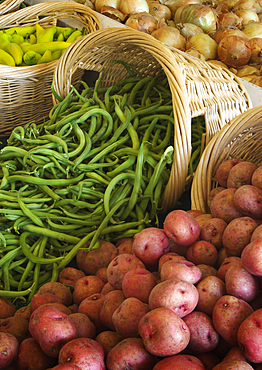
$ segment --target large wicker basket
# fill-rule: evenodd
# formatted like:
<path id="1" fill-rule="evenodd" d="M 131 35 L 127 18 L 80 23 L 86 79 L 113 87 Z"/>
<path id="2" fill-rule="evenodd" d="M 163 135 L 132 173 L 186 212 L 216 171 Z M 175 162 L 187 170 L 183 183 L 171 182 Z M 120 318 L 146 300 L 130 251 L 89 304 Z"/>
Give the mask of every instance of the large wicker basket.
<path id="1" fill-rule="evenodd" d="M 104 86 L 109 86 L 128 76 L 126 69 L 121 65 L 112 63 L 117 60 L 133 65 L 143 76 L 165 73 L 168 79 L 172 95 L 175 126 L 174 148 L 175 152 L 171 176 L 162 198 L 163 211 L 174 208 L 185 189 L 187 180 L 188 166 L 191 155 L 191 118 L 204 114 L 207 122 L 207 135 L 211 136 L 216 132 L 227 122 L 251 106 L 251 101 L 245 89 L 231 73 L 219 67 L 212 68 L 208 63 L 201 62 L 188 56 L 174 48 L 170 48 L 161 43 L 148 34 L 129 28 L 122 28 L 114 27 L 99 30 L 78 40 L 65 51 L 56 67 L 53 86 L 57 94 L 63 98 L 69 93 L 73 75 L 80 69 L 102 72 L 102 82 Z M 58 102 L 54 97 L 54 103 Z"/>
<path id="2" fill-rule="evenodd" d="M 19 125 L 23 125 L 33 120 L 36 124 L 41 123 L 48 117 L 50 110 L 53 106 L 51 88 L 53 73 L 58 61 L 54 61 L 49 63 L 30 66 L 12 67 L 4 65 L 0 65 L 0 137 L 9 135 L 13 128 Z M 41 3 L 30 6 L 5 15 L 0 16 L 0 29 L 6 29 L 14 26 L 33 25 L 37 22 L 44 27 L 48 25 L 66 24 L 67 21 L 73 21 L 81 28 L 86 26 L 87 34 L 102 28 L 101 20 L 95 12 L 86 6 L 72 2 L 53 2 Z"/>
<path id="3" fill-rule="evenodd" d="M 21 4 L 24 0 L 4 0 L 0 5 L 0 15 L 2 15 L 15 11 L 19 9 Z"/>
<path id="4" fill-rule="evenodd" d="M 250 109 L 231 120 L 229 124 L 226 125 L 214 136 L 205 149 L 202 155 L 192 183 L 191 194 L 191 208 L 200 210 L 206 213 L 210 212 L 207 202 L 210 191 L 214 188 L 218 186 L 215 176 L 216 171 L 219 165 L 228 158 L 241 158 L 245 160 L 250 161 L 257 165 L 262 162 L 262 106 L 258 106 Z"/>

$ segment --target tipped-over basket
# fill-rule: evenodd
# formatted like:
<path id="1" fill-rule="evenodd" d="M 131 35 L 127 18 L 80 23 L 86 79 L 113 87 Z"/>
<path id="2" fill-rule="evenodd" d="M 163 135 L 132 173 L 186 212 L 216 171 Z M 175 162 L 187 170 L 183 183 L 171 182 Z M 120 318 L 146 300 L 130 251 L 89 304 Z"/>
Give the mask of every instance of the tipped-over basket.
<path id="1" fill-rule="evenodd" d="M 70 91 L 74 74 L 80 69 L 102 72 L 102 85 L 108 87 L 129 76 L 124 66 L 112 62 L 119 61 L 132 65 L 143 76 L 153 76 L 164 73 L 167 77 L 172 95 L 174 118 L 174 159 L 170 178 L 163 195 L 161 205 L 164 212 L 173 208 L 185 189 L 191 152 L 191 120 L 193 116 L 205 115 L 208 127 L 212 127 L 210 135 L 218 130 L 230 119 L 244 111 L 251 105 L 250 98 L 244 88 L 238 84 L 238 80 L 220 67 L 213 68 L 208 64 L 189 57 L 176 49 L 168 47 L 148 34 L 129 28 L 112 27 L 96 31 L 78 40 L 67 49 L 59 60 L 54 75 L 54 90 L 63 99 Z M 54 98 L 54 105 L 58 101 Z"/>
<path id="2" fill-rule="evenodd" d="M 51 86 L 53 78 L 53 73 L 58 60 L 38 65 L 26 66 L 18 66 L 12 67 L 4 65 L 0 65 L 0 137 L 8 136 L 14 128 L 19 125 L 24 125 L 33 120 L 36 124 L 42 123 L 48 116 L 53 105 L 52 100 Z M 89 33 L 102 28 L 101 20 L 95 12 L 86 6 L 72 2 L 63 1 L 55 2 L 39 3 L 2 16 L 0 16 L 0 30 L 7 29 L 14 26 L 29 26 L 38 23 L 44 27 L 48 26 L 65 25 L 69 22 L 70 27 L 73 21 L 77 28 L 82 29 L 84 26 Z"/>
<path id="3" fill-rule="evenodd" d="M 2 15 L 18 10 L 20 6 L 23 2 L 25 0 L 4 0 L 0 5 L 0 15 Z"/>
<path id="4" fill-rule="evenodd" d="M 191 208 L 200 210 L 205 213 L 210 213 L 207 201 L 210 191 L 214 188 L 218 186 L 215 176 L 216 171 L 219 165 L 224 161 L 230 158 L 240 158 L 244 160 L 249 161 L 257 165 L 262 162 L 262 106 L 258 106 L 250 109 L 230 121 L 230 123 L 224 126 L 219 133 L 214 136 L 205 149 L 202 155 L 193 179 L 191 191 Z"/>

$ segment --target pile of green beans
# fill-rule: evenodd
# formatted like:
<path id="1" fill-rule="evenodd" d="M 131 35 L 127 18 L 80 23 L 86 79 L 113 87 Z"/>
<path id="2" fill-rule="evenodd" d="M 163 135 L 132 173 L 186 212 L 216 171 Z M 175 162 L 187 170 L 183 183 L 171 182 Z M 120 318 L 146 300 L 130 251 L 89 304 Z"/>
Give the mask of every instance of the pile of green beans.
<path id="1" fill-rule="evenodd" d="M 57 281 L 59 273 L 76 255 L 80 248 L 91 250 L 99 247 L 99 239 L 114 242 L 123 237 L 131 237 L 149 225 L 159 226 L 158 214 L 161 207 L 161 196 L 169 179 L 173 158 L 174 128 L 172 97 L 166 76 L 144 77 L 130 69 L 130 76 L 108 88 L 101 87 L 101 74 L 94 87 L 90 87 L 82 80 L 80 92 L 73 87 L 65 99 L 59 99 L 59 103 L 50 111 L 49 120 L 39 125 L 32 123 L 14 128 L 5 146 L 0 153 L 0 295 L 13 299 L 22 299 L 29 302 L 40 286 L 49 281 Z"/>
<path id="2" fill-rule="evenodd" d="M 204 116 L 200 116 L 192 118 L 191 123 L 191 138 L 192 152 L 189 164 L 188 171 L 188 177 L 191 179 L 197 167 L 200 160 L 201 155 L 205 147 L 205 137 L 206 131 L 205 120 Z"/>

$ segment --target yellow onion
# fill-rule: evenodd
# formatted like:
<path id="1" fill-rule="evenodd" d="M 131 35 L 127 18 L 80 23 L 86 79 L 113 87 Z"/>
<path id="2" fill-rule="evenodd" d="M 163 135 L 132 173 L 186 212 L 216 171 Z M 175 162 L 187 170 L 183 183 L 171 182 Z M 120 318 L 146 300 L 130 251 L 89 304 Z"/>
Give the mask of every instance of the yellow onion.
<path id="1" fill-rule="evenodd" d="M 262 38 L 253 38 L 249 40 L 251 51 L 250 63 L 257 63 L 261 64 L 262 62 Z"/>
<path id="2" fill-rule="evenodd" d="M 101 14 L 102 14 L 118 22 L 122 23 L 126 20 L 127 16 L 120 12 L 120 10 L 114 8 L 109 6 L 103 6 L 101 9 Z"/>
<path id="3" fill-rule="evenodd" d="M 131 14 L 127 19 L 125 23 L 125 25 L 137 30 L 147 33 L 151 34 L 152 32 L 158 28 L 158 20 L 149 13 L 143 12 L 135 14 Z"/>
<path id="4" fill-rule="evenodd" d="M 212 38 L 219 44 L 220 41 L 225 37 L 229 36 L 233 36 L 233 35 L 242 37 L 246 39 L 246 40 L 250 40 L 249 39 L 245 33 L 239 29 L 235 27 L 229 27 L 225 28 L 220 28 L 211 35 Z"/>
<path id="5" fill-rule="evenodd" d="M 186 45 L 186 49 L 194 48 L 206 58 L 206 60 L 215 59 L 217 58 L 217 50 L 218 46 L 216 42 L 207 34 L 203 33 L 204 34 L 197 34 L 193 36 L 187 41 Z"/>
<path id="6" fill-rule="evenodd" d="M 179 7 L 177 10 L 174 17 L 175 24 L 180 23 L 191 23 L 195 24 L 201 28 L 205 33 L 209 33 L 214 31 L 217 27 L 217 16 L 214 10 L 206 5 L 198 4 L 190 4 Z"/>
<path id="7" fill-rule="evenodd" d="M 210 60 L 206 62 L 209 63 L 211 65 L 219 66 L 220 67 L 226 69 L 228 69 L 228 66 L 224 63 L 219 60 Z"/>
<path id="8" fill-rule="evenodd" d="M 242 20 L 241 19 L 237 14 L 232 12 L 227 12 L 229 13 L 220 13 L 217 15 L 218 23 L 219 27 L 225 27 L 232 26 L 237 27 L 241 25 L 242 24 Z"/>
<path id="9" fill-rule="evenodd" d="M 120 4 L 121 0 L 96 0 L 95 3 L 95 10 L 100 13 L 103 6 L 109 6 L 119 10 L 120 8 Z"/>
<path id="10" fill-rule="evenodd" d="M 202 2 L 199 0 L 160 0 L 160 3 L 165 5 L 168 6 L 171 11 L 173 16 L 174 16 L 175 13 L 177 9 L 181 6 L 189 4 L 199 4 Z"/>
<path id="11" fill-rule="evenodd" d="M 227 6 L 228 6 L 231 11 L 235 5 L 239 0 L 223 0 L 223 3 Z"/>
<path id="12" fill-rule="evenodd" d="M 234 13 L 235 14 L 241 19 L 242 19 L 241 25 L 242 27 L 246 25 L 251 22 L 260 22 L 258 14 L 252 10 L 249 10 L 245 9 L 243 10 L 239 10 Z"/>
<path id="13" fill-rule="evenodd" d="M 222 39 L 218 45 L 218 56 L 220 60 L 228 66 L 237 68 L 238 67 L 244 65 L 248 63 L 251 56 L 251 48 L 248 40 L 238 36 L 232 35 L 234 36 L 228 36 Z"/>
<path id="14" fill-rule="evenodd" d="M 234 12 L 238 10 L 252 10 L 256 12 L 257 13 L 261 13 L 262 9 L 262 8 L 258 1 L 254 0 L 239 0 L 235 5 L 232 10 Z"/>
<path id="15" fill-rule="evenodd" d="M 242 30 L 247 36 L 250 39 L 260 37 L 262 37 L 262 24 L 259 22 L 251 22 L 243 27 Z"/>
<path id="16" fill-rule="evenodd" d="M 142 12 L 149 12 L 149 6 L 146 0 L 121 0 L 119 10 L 124 14 L 134 14 Z"/>
<path id="17" fill-rule="evenodd" d="M 260 13 L 258 14 L 259 22 L 262 22 L 262 13 Z"/>
<path id="18" fill-rule="evenodd" d="M 255 77 L 260 75 L 260 73 L 259 69 L 254 66 L 249 65 L 246 65 L 242 66 L 238 69 L 237 74 L 238 77 L 242 78 L 246 76 L 251 76 Z M 249 60 L 249 64 L 251 61 L 252 60 Z"/>
<path id="19" fill-rule="evenodd" d="M 262 87 L 262 76 L 260 76 L 252 78 L 249 82 L 250 82 L 256 85 L 257 86 Z"/>
<path id="20" fill-rule="evenodd" d="M 198 26 L 192 23 L 178 23 L 176 26 L 179 30 L 182 35 L 187 39 L 196 34 L 200 33 L 204 33 L 204 31 Z"/>
<path id="21" fill-rule="evenodd" d="M 193 48 L 192 48 L 185 50 L 185 53 L 195 58 L 199 59 L 203 61 L 206 61 L 206 59 L 203 54 L 200 53 L 200 52 Z"/>
<path id="22" fill-rule="evenodd" d="M 180 33 L 178 29 L 170 26 L 167 26 L 159 28 L 151 33 L 152 36 L 163 43 L 178 49 L 184 51 L 186 46 L 186 40 Z"/>
<path id="23" fill-rule="evenodd" d="M 153 15 L 155 17 L 160 19 L 164 18 L 165 20 L 166 21 L 171 19 L 171 11 L 169 7 L 163 4 L 152 4 L 150 5 L 149 6 L 149 13 Z"/>

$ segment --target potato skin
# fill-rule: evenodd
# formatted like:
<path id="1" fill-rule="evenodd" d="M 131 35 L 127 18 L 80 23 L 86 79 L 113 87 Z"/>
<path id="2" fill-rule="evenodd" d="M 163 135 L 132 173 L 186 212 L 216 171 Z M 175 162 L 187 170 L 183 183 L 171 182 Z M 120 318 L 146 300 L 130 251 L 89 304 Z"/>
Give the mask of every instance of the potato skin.
<path id="1" fill-rule="evenodd" d="M 94 275 L 88 275 L 78 279 L 75 285 L 73 295 L 73 302 L 79 305 L 85 299 L 94 294 L 99 293 L 100 293 L 105 284 L 100 278 Z"/>
<path id="2" fill-rule="evenodd" d="M 69 315 L 70 318 L 73 322 L 76 328 L 77 332 L 77 337 L 85 337 L 94 339 L 96 335 L 96 329 L 95 325 L 90 319 L 88 316 L 82 313 L 78 312 Z"/>
<path id="3" fill-rule="evenodd" d="M 38 289 L 38 293 L 42 294 L 43 293 L 50 293 L 59 298 L 63 304 L 67 306 L 71 305 L 73 300 L 72 298 L 72 294 L 68 287 L 67 287 L 63 284 L 59 282 L 48 282 L 43 285 Z"/>
<path id="4" fill-rule="evenodd" d="M 148 303 L 148 299 L 151 291 L 156 284 L 156 279 L 152 273 L 146 269 L 142 269 L 134 269 L 129 271 L 124 275 L 122 283 L 122 290 L 126 298 L 133 297 L 137 298 L 144 303 Z"/>
<path id="5" fill-rule="evenodd" d="M 5 319 L 9 317 L 14 315 L 16 311 L 16 309 L 14 305 L 6 298 L 4 297 L 0 297 L 0 319 Z"/>
<path id="6" fill-rule="evenodd" d="M 0 332 L 0 370 L 8 368 L 17 357 L 19 349 L 19 343 L 18 341 L 12 334 Z"/>
<path id="7" fill-rule="evenodd" d="M 236 206 L 242 214 L 253 218 L 261 219 L 262 217 L 262 190 L 252 185 L 244 185 L 237 189 L 234 195 L 234 202 Z"/>
<path id="8" fill-rule="evenodd" d="M 251 242 L 246 246 L 242 252 L 241 257 L 241 261 L 245 269 L 251 273 L 253 275 L 258 276 L 262 276 L 262 238 L 260 239 L 256 239 Z"/>
<path id="9" fill-rule="evenodd" d="M 193 263 L 189 261 L 178 261 L 170 260 L 172 261 L 168 261 L 162 266 L 161 270 L 160 275 L 162 281 L 167 280 L 172 278 L 176 278 L 187 281 L 188 282 L 194 284 L 198 283 L 201 280 L 202 274 L 201 270 Z"/>
<path id="10" fill-rule="evenodd" d="M 233 359 L 229 360 L 222 362 L 214 367 L 213 370 L 254 370 L 254 369 L 248 362 L 240 360 L 236 360 Z"/>
<path id="11" fill-rule="evenodd" d="M 224 231 L 227 226 L 227 223 L 223 220 L 219 218 L 212 218 L 204 223 L 201 227 L 200 234 L 200 240 L 204 240 L 209 242 L 215 246 L 217 250 L 223 247 L 222 239 Z"/>
<path id="12" fill-rule="evenodd" d="M 173 369 L 180 370 L 206 370 L 205 366 L 204 365 L 201 360 L 196 357 L 192 355 L 182 354 L 178 354 L 173 356 L 167 357 L 161 360 L 157 363 L 153 369 L 154 370 L 169 370 Z"/>
<path id="13" fill-rule="evenodd" d="M 113 347 L 118 343 L 124 339 L 121 335 L 114 331 L 108 330 L 107 332 L 107 330 L 98 334 L 95 339 L 103 348 L 105 355 L 106 358 L 108 354 Z"/>
<path id="14" fill-rule="evenodd" d="M 230 170 L 227 181 L 227 188 L 234 188 L 238 189 L 240 187 L 244 185 L 250 185 L 252 176 L 257 167 L 252 162 L 246 161 L 242 161 L 238 163 Z"/>
<path id="15" fill-rule="evenodd" d="M 215 276 L 209 276 L 204 279 L 198 283 L 196 287 L 198 291 L 199 297 L 196 309 L 197 310 L 205 313 L 211 317 L 212 315 L 212 311 L 215 304 L 218 300 L 221 297 L 226 294 L 226 288 L 225 284 L 222 280 Z"/>
<path id="16" fill-rule="evenodd" d="M 236 206 L 234 199 L 235 194 L 236 190 L 235 188 L 229 188 L 220 192 L 214 197 L 212 202 L 210 205 L 210 209 L 212 216 L 216 218 L 220 218 L 226 222 L 227 223 L 238 217 L 244 216 L 243 215 L 243 214 Z"/>
<path id="17" fill-rule="evenodd" d="M 260 165 L 253 173 L 251 180 L 251 184 L 256 187 L 262 190 L 262 166 Z"/>
<path id="18" fill-rule="evenodd" d="M 0 320 L 0 332 L 12 334 L 18 340 L 19 344 L 25 339 L 30 336 L 29 329 L 29 324 L 28 320 L 22 317 L 18 316 L 11 316 L 11 317 L 4 319 Z"/>
<path id="19" fill-rule="evenodd" d="M 216 179 L 221 187 L 227 187 L 227 180 L 230 172 L 233 167 L 240 162 L 244 160 L 240 159 L 241 158 L 232 158 L 227 160 L 226 160 L 219 165 L 218 167 L 215 175 Z"/>
<path id="20" fill-rule="evenodd" d="M 200 264 L 206 264 L 212 266 L 214 266 L 217 260 L 217 250 L 215 246 L 209 242 L 204 240 L 199 240 L 190 245 L 188 249 L 186 256 L 187 260 L 193 262 L 195 265 Z"/>
<path id="21" fill-rule="evenodd" d="M 110 292 L 109 291 L 106 295 L 105 293 L 100 311 L 100 318 L 102 323 L 108 328 L 114 331 L 115 329 L 112 318 L 112 316 L 114 312 L 121 304 L 125 299 L 125 296 L 122 290 L 114 290 Z"/>
<path id="22" fill-rule="evenodd" d="M 58 280 L 59 282 L 63 284 L 69 285 L 74 287 L 77 280 L 85 276 L 85 273 L 82 271 L 78 269 L 71 267 L 66 267 L 59 273 Z"/>

